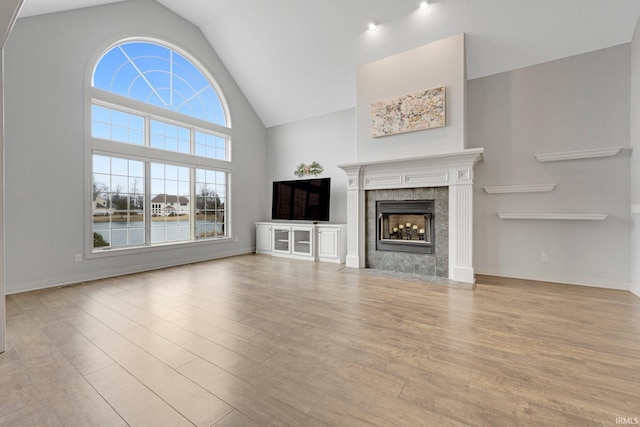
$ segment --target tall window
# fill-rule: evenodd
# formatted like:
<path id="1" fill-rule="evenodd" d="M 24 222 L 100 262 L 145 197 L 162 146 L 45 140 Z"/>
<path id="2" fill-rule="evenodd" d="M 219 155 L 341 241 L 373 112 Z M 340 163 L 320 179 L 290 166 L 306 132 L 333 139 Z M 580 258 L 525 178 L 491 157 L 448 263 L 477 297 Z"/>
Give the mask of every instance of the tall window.
<path id="1" fill-rule="evenodd" d="M 101 57 L 94 69 L 91 91 L 91 160 L 92 218 L 93 252 L 227 238 L 229 234 L 228 220 L 229 184 L 231 169 L 230 143 L 231 129 L 225 104 L 212 81 L 199 66 L 172 48 L 150 41 L 127 41 L 114 46 Z"/>

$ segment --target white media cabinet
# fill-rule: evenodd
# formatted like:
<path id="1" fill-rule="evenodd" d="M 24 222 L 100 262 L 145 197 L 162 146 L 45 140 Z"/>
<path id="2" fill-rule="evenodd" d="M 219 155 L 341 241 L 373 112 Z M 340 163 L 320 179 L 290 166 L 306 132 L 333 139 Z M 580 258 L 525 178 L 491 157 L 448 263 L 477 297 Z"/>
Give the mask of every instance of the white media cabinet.
<path id="1" fill-rule="evenodd" d="M 289 222 L 256 222 L 256 253 L 315 261 L 321 261 L 339 263 L 345 263 L 347 245 L 347 224 L 316 224 Z"/>

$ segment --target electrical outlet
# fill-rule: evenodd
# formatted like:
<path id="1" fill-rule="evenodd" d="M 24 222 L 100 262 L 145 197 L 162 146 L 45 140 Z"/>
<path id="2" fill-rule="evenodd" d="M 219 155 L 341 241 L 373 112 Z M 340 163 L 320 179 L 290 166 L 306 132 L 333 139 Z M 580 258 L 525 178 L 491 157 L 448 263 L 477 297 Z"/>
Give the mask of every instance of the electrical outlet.
<path id="1" fill-rule="evenodd" d="M 75 254 L 75 262 L 81 262 L 82 260 L 82 255 L 78 253 L 79 254 Z"/>
<path id="2" fill-rule="evenodd" d="M 540 254 L 540 260 L 543 262 L 548 262 L 549 258 L 548 253 L 545 251 L 541 251 Z"/>

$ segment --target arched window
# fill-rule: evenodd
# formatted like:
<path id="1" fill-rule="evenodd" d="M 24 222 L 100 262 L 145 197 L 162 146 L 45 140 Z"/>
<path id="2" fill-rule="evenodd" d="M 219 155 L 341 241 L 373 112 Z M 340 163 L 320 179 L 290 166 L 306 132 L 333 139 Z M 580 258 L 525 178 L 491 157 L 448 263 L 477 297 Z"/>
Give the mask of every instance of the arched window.
<path id="1" fill-rule="evenodd" d="M 197 66 L 173 49 L 153 43 L 138 41 L 118 44 L 103 55 L 96 67 L 93 77 L 93 87 L 156 106 L 223 126 L 227 126 L 226 115 L 223 106 L 217 93 L 210 81 Z"/>
<path id="2" fill-rule="evenodd" d="M 108 49 L 96 63 L 91 82 L 90 160 L 91 168 L 91 231 L 88 240 L 93 240 L 92 253 L 103 253 L 109 250 L 138 248 L 196 241 L 229 238 L 228 214 L 229 196 L 231 127 L 225 102 L 214 82 L 196 62 L 173 48 L 157 42 L 137 40 L 121 42 Z"/>

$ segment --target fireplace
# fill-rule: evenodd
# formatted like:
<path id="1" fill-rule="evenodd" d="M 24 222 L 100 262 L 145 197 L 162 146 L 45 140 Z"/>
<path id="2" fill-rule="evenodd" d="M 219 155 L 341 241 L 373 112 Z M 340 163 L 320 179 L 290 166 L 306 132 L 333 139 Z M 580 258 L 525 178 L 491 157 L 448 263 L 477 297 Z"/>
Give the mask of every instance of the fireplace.
<path id="1" fill-rule="evenodd" d="M 430 254 L 435 254 L 435 200 L 403 200 L 401 201 L 376 201 L 376 208 L 376 250 L 383 251 L 393 251 Z"/>
<path id="2" fill-rule="evenodd" d="M 347 173 L 347 202 L 348 248 L 346 260 L 347 267 L 356 268 L 370 267 L 398 271 L 408 271 L 411 264 L 413 274 L 430 274 L 434 269 L 437 276 L 467 283 L 474 283 L 473 250 L 473 169 L 475 164 L 482 160 L 484 149 L 476 148 L 419 157 L 373 161 L 338 166 Z M 433 250 L 433 254 L 410 253 L 397 251 L 376 250 L 376 225 L 375 202 L 386 200 L 424 200 L 435 200 L 436 214 L 431 217 L 432 223 L 437 222 Z M 429 190 L 434 190 L 435 197 L 422 197 Z M 408 190 L 413 193 L 413 197 L 407 197 Z M 412 220 L 406 222 L 416 225 Z M 422 273 L 420 269 L 429 270 Z M 446 207 L 446 213 L 441 213 Z"/>
<path id="3" fill-rule="evenodd" d="M 413 188 L 370 190 L 365 191 L 364 217 L 365 227 L 365 268 L 424 276 L 448 278 L 448 238 L 448 187 Z M 387 236 L 384 231 L 385 226 L 390 231 Z M 394 228 L 398 229 L 394 235 Z"/>

